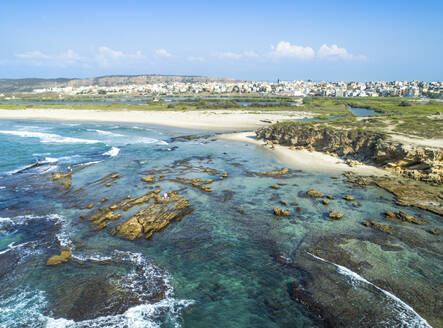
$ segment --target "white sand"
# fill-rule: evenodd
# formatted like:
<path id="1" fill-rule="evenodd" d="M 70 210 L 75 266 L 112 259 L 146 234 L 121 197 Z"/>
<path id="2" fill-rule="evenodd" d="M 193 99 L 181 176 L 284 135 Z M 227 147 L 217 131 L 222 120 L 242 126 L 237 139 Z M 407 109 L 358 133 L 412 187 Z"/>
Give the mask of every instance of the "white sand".
<path id="1" fill-rule="evenodd" d="M 137 123 L 171 126 L 182 128 L 210 130 L 225 130 L 255 129 L 261 126 L 270 125 L 262 120 L 270 121 L 273 123 L 279 121 L 312 117 L 312 114 L 297 111 L 267 112 L 256 113 L 256 112 L 225 110 L 197 111 L 114 111 L 88 110 L 50 109 L 4 110 L 0 109 L 0 119 L 52 120 L 63 121 L 77 121 L 110 122 Z"/>
<path id="2" fill-rule="evenodd" d="M 391 173 L 373 166 L 363 165 L 351 167 L 344 163 L 342 159 L 319 152 L 310 152 L 307 150 L 292 150 L 285 146 L 275 145 L 273 149 L 265 145 L 264 141 L 255 139 L 255 132 L 242 132 L 238 133 L 222 134 L 217 137 L 221 139 L 251 143 L 264 148 L 271 152 L 282 162 L 300 169 L 322 172 L 335 173 L 342 173 L 346 171 L 351 171 L 361 175 L 388 175 Z"/>

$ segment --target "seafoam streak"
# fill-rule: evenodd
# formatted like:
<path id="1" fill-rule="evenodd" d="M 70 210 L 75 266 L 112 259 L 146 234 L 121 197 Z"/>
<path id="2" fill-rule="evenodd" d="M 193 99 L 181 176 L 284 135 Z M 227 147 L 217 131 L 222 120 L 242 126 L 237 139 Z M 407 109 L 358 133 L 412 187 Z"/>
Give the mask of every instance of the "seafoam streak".
<path id="1" fill-rule="evenodd" d="M 0 134 L 6 134 L 29 138 L 38 138 L 43 143 L 60 143 L 64 144 L 81 143 L 88 144 L 99 143 L 102 141 L 89 139 L 84 139 L 69 137 L 65 137 L 55 134 L 45 133 L 41 132 L 21 131 L 14 131 L 0 130 Z"/>
<path id="2" fill-rule="evenodd" d="M 329 264 L 334 265 L 339 273 L 344 275 L 350 278 L 353 283 L 358 282 L 362 282 L 372 286 L 384 294 L 398 305 L 408 314 L 416 318 L 415 322 L 407 325 L 407 327 L 424 328 L 432 328 L 432 326 L 423 318 L 409 305 L 393 294 L 372 283 L 351 270 L 345 267 L 329 261 L 308 252 L 307 253 L 316 259 Z"/>

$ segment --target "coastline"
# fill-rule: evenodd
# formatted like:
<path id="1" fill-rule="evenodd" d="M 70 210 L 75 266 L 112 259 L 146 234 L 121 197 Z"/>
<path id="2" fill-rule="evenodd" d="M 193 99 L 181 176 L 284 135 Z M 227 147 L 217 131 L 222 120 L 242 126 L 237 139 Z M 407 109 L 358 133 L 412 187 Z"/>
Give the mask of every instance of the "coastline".
<path id="1" fill-rule="evenodd" d="M 350 171 L 363 176 L 375 175 L 377 176 L 390 175 L 390 173 L 384 170 L 368 165 L 361 165 L 353 167 L 348 166 L 343 159 L 325 154 L 320 152 L 304 150 L 292 150 L 288 147 L 274 144 L 273 149 L 266 147 L 264 142 L 256 139 L 253 131 L 249 132 L 230 133 L 217 136 L 220 139 L 250 143 L 261 147 L 271 152 L 282 162 L 289 165 L 294 166 L 300 169 L 310 170 L 319 172 L 338 173 L 336 174 L 343 173 L 346 171 Z"/>
<path id="2" fill-rule="evenodd" d="M 0 119 L 38 120 L 61 121 L 96 122 L 133 123 L 147 124 L 180 128 L 219 131 L 233 131 L 233 132 L 220 135 L 216 138 L 221 139 L 255 144 L 269 151 L 283 163 L 302 169 L 339 174 L 347 171 L 351 171 L 360 175 L 375 175 L 380 176 L 390 174 L 386 171 L 369 165 L 362 165 L 355 167 L 348 166 L 342 159 L 319 152 L 312 152 L 305 150 L 292 150 L 285 146 L 275 145 L 272 150 L 265 146 L 263 142 L 256 139 L 254 131 L 244 132 L 235 132 L 235 131 L 248 129 L 250 130 L 259 128 L 281 120 L 298 119 L 312 117 L 311 113 L 297 112 L 293 113 L 287 112 L 272 112 L 254 113 L 243 111 L 216 110 L 208 111 L 116 111 L 86 110 L 52 109 L 0 110 Z"/>
<path id="3" fill-rule="evenodd" d="M 252 129 L 269 125 L 269 121 L 273 123 L 283 120 L 291 120 L 309 118 L 313 116 L 312 114 L 303 112 L 264 112 L 260 113 L 254 112 L 227 110 L 182 111 L 113 111 L 91 110 L 49 109 L 34 109 L 12 110 L 0 109 L 0 119 L 39 120 L 64 121 L 96 122 L 135 123 L 168 126 L 180 128 L 193 129 L 227 131 L 231 130 Z"/>

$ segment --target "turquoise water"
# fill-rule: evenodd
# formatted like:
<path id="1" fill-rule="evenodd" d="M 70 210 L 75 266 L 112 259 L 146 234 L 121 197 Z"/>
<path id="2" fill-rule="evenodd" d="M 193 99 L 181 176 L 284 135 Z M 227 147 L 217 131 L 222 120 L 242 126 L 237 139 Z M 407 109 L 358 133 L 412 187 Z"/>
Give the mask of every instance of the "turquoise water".
<path id="1" fill-rule="evenodd" d="M 300 171 L 294 166 L 288 176 L 260 176 L 253 173 L 280 169 L 284 166 L 268 151 L 254 145 L 211 139 L 171 139 L 183 135 L 207 135 L 208 132 L 163 128 L 135 124 L 67 123 L 0 120 L 0 218 L 0 327 L 322 327 L 326 326 L 357 327 L 436 327 L 443 322 L 438 305 L 442 298 L 442 238 L 428 233 L 427 229 L 442 229 L 441 218 L 421 210 L 398 207 L 390 194 L 377 188 L 354 188 L 324 173 Z M 103 197 L 109 198 L 109 204 L 128 195 L 141 196 L 151 190 L 140 178 L 157 170 L 164 170 L 165 179 L 157 184 L 162 192 L 178 190 L 180 195 L 188 199 L 194 211 L 178 222 L 174 222 L 148 240 L 129 241 L 109 234 L 113 227 L 131 216 L 134 212 L 123 213 L 123 219 L 98 232 L 90 222 L 79 217 L 92 214 L 95 210 L 83 208 L 90 203 L 98 204 Z M 210 194 L 169 180 L 177 176 L 214 179 Z M 423 226 L 385 220 L 382 213 L 388 210 L 424 217 L 430 222 Z M 51 173 L 73 169 L 71 190 L 62 191 L 56 182 L 51 181 Z M 67 263 L 52 267 L 45 266 L 46 259 L 66 249 L 71 249 L 72 257 Z M 395 234 L 389 235 L 361 225 L 367 219 L 394 226 Z M 327 207 L 304 193 L 313 188 L 336 197 Z M 94 181 L 111 173 L 118 173 L 121 177 L 108 187 Z M 330 209 L 344 211 L 342 221 L 332 221 L 327 217 Z M 291 216 L 278 218 L 273 215 L 274 206 L 290 210 Z M 362 205 L 358 208 L 341 198 L 346 194 L 352 194 Z M 285 182 L 278 190 L 269 187 L 279 182 Z M 228 177 L 220 181 L 221 172 L 228 172 Z M 219 170 L 207 173 L 206 168 Z"/>

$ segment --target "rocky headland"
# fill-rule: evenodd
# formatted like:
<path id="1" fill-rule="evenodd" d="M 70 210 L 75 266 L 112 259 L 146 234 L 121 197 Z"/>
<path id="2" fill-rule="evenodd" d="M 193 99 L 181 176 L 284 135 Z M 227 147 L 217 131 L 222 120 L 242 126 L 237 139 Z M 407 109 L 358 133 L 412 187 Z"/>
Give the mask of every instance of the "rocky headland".
<path id="1" fill-rule="evenodd" d="M 297 149 L 304 149 L 322 152 L 340 157 L 347 160 L 348 166 L 358 165 L 362 162 L 376 166 L 405 177 L 438 185 L 443 184 L 443 150 L 439 148 L 429 147 L 413 144 L 408 144 L 393 140 L 389 135 L 361 130 L 340 130 L 322 126 L 315 127 L 306 124 L 286 123 L 280 123 L 257 129 L 256 136 L 272 145 L 277 144 Z"/>

